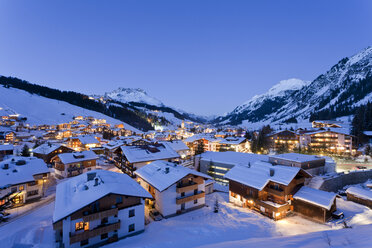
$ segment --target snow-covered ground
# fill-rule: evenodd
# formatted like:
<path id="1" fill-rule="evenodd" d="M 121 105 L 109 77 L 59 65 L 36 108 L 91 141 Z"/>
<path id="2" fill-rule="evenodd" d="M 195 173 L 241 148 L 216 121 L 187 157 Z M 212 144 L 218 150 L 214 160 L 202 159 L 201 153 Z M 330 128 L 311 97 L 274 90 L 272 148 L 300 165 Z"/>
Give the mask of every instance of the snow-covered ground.
<path id="1" fill-rule="evenodd" d="M 100 113 L 82 108 L 65 102 L 47 98 L 35 94 L 31 94 L 25 91 L 11 88 L 0 87 L 0 106 L 4 112 L 12 114 L 16 113 L 23 117 L 27 117 L 27 123 L 39 125 L 44 124 L 55 124 L 68 122 L 72 121 L 74 116 L 92 116 L 98 119 L 106 119 L 107 122 L 111 124 L 119 124 L 123 122 Z M 125 123 L 125 128 L 137 132 L 137 129 Z"/>
<path id="2" fill-rule="evenodd" d="M 110 248 L 129 247 L 164 248 L 171 247 L 230 247 L 236 245 L 247 247 L 263 247 L 267 245 L 275 247 L 312 247 L 316 245 L 320 247 L 328 247 L 328 239 L 335 245 L 350 245 L 350 247 L 368 247 L 364 236 L 368 236 L 372 231 L 372 210 L 358 204 L 341 199 L 337 199 L 338 208 L 345 213 L 345 218 L 352 229 L 342 229 L 341 221 L 336 221 L 326 224 L 319 224 L 295 215 L 279 221 L 274 221 L 253 211 L 234 206 L 227 202 L 227 193 L 214 193 L 207 196 L 207 207 L 158 222 L 153 222 L 146 226 L 145 232 L 139 235 L 127 238 L 106 246 Z M 54 207 L 54 202 L 36 210 L 29 214 L 0 227 L 0 241 L 1 247 L 11 247 L 16 244 L 27 244 L 36 247 L 54 247 L 52 224 L 52 218 Z M 213 213 L 213 206 L 216 198 L 218 198 L 220 207 L 219 213 Z"/>

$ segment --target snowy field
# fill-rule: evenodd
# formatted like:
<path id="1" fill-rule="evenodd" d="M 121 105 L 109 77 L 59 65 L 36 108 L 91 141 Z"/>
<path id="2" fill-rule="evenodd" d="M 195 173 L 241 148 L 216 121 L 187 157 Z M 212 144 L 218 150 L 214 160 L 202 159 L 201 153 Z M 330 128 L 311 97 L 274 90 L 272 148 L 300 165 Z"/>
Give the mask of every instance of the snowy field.
<path id="1" fill-rule="evenodd" d="M 234 245 L 242 245 L 246 247 L 260 247 L 268 245 L 275 245 L 275 247 L 314 247 L 313 245 L 321 247 L 329 247 L 327 242 L 329 238 L 332 242 L 341 246 L 353 244 L 349 247 L 364 247 L 366 240 L 362 238 L 360 232 L 367 233 L 372 231 L 372 210 L 368 208 L 355 203 L 337 199 L 337 207 L 345 213 L 345 219 L 354 228 L 348 229 L 342 229 L 342 223 L 334 221 L 325 225 L 312 222 L 299 216 L 293 216 L 276 222 L 253 211 L 236 207 L 227 202 L 227 193 L 215 193 L 207 196 L 208 207 L 158 222 L 153 222 L 146 226 L 145 232 L 139 235 L 121 240 L 116 243 L 105 246 L 109 248 L 130 247 L 162 248 L 175 247 L 230 247 Z M 52 217 L 55 203 L 51 203 L 38 209 L 31 213 L 4 225 L 0 226 L 0 241 L 1 247 L 21 247 L 21 245 L 30 245 L 30 247 L 54 247 L 54 236 L 52 228 Z M 213 213 L 213 205 L 217 197 L 221 206 L 219 213 Z"/>

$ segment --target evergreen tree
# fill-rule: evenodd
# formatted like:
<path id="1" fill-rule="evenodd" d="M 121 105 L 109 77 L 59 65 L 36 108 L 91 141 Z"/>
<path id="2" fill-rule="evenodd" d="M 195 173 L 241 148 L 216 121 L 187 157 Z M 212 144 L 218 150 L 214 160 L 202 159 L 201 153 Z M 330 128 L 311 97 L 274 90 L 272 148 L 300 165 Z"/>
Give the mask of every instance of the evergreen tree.
<path id="1" fill-rule="evenodd" d="M 30 149 L 27 144 L 25 144 L 22 149 L 21 154 L 21 156 L 26 157 L 30 157 L 31 153 L 30 155 Z"/>

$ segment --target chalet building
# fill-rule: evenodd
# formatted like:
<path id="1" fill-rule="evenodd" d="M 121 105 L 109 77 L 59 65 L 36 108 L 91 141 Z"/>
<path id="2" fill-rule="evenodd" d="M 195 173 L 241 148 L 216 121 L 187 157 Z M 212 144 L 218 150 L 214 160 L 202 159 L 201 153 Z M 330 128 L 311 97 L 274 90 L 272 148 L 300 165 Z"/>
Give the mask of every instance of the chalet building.
<path id="1" fill-rule="evenodd" d="M 205 180 L 210 178 L 209 176 L 188 168 L 173 163 L 162 161 L 155 161 L 135 171 L 137 179 L 141 186 L 150 192 L 154 199 L 155 200 L 149 200 L 148 204 L 158 210 L 161 215 L 165 217 L 169 217 L 206 206 L 205 205 Z"/>
<path id="2" fill-rule="evenodd" d="M 15 140 L 15 133 L 9 128 L 0 127 L 0 143 L 5 144 L 9 143 L 13 143 Z"/>
<path id="3" fill-rule="evenodd" d="M 341 122 L 331 121 L 313 121 L 312 123 L 312 127 L 315 128 L 341 128 Z"/>
<path id="4" fill-rule="evenodd" d="M 55 238 L 57 247 L 96 247 L 119 240 L 120 239 L 138 234 L 144 231 L 144 225 L 145 221 L 144 212 L 144 199 L 151 198 L 151 195 L 127 175 L 103 170 L 95 170 L 67 180 L 57 185 L 55 205 L 53 220 L 53 228 L 55 232 Z"/>
<path id="5" fill-rule="evenodd" d="M 43 196 L 44 188 L 48 183 L 50 172 L 43 160 L 33 157 L 13 157 L 0 162 L 0 207 L 5 204 L 11 207 L 20 206 L 28 202 L 39 198 Z"/>
<path id="6" fill-rule="evenodd" d="M 228 151 L 243 152 L 247 152 L 249 149 L 249 143 L 248 143 L 246 138 L 242 137 L 228 137 L 221 140 L 220 139 L 219 146 L 219 151 L 221 152 Z"/>
<path id="7" fill-rule="evenodd" d="M 265 155 L 227 151 L 225 152 L 212 152 L 208 151 L 199 155 L 195 159 L 195 168 L 201 172 L 210 176 L 219 183 L 223 185 L 228 185 L 228 180 L 224 177 L 227 172 L 236 165 L 246 165 L 251 164 L 257 161 L 268 161 L 268 157 Z"/>
<path id="8" fill-rule="evenodd" d="M 176 151 L 182 159 L 188 159 L 191 157 L 191 153 L 189 148 L 183 141 L 179 140 L 172 140 L 174 141 L 163 142 L 161 143 L 166 143 L 169 147 Z"/>
<path id="9" fill-rule="evenodd" d="M 354 145 L 354 141 L 355 137 L 349 134 L 345 133 L 328 130 L 322 130 L 318 131 L 308 132 L 301 134 L 300 139 L 300 145 L 301 149 L 305 149 L 313 151 L 330 153 L 347 154 L 351 154 L 355 152 Z"/>
<path id="10" fill-rule="evenodd" d="M 279 151 L 283 149 L 291 151 L 299 147 L 299 135 L 293 131 L 288 130 L 284 130 L 282 131 L 276 132 L 269 135 L 268 136 L 270 144 L 270 148 L 274 150 L 275 151 Z"/>
<path id="11" fill-rule="evenodd" d="M 13 155 L 14 151 L 14 146 L 10 144 L 8 145 L 0 145 L 0 161 L 1 161 L 12 155 Z"/>
<path id="12" fill-rule="evenodd" d="M 178 160 L 180 156 L 179 157 L 178 153 L 171 148 L 166 144 L 151 144 L 153 145 L 135 146 L 121 146 L 120 149 L 121 152 L 117 161 L 117 166 L 130 176 L 134 176 L 133 172 L 141 167 L 154 161 L 160 160 L 172 162 Z"/>
<path id="13" fill-rule="evenodd" d="M 314 221 L 324 223 L 332 218 L 332 213 L 337 210 L 336 203 L 336 194 L 334 193 L 324 191 L 316 189 L 311 188 L 304 185 L 293 197 L 293 203 L 294 211 Z"/>
<path id="14" fill-rule="evenodd" d="M 201 152 L 210 151 L 215 151 L 213 152 L 219 151 L 220 143 L 219 145 L 220 140 L 208 135 L 195 135 L 193 136 L 188 138 L 184 140 L 185 144 L 189 147 L 191 152 L 193 155 L 201 150 L 200 148 L 202 148 Z"/>
<path id="15" fill-rule="evenodd" d="M 294 167 L 298 167 L 305 170 L 309 173 L 313 175 L 317 175 L 326 173 L 326 166 L 325 168 L 326 163 L 326 159 L 323 157 L 318 156 L 314 155 L 308 155 L 296 153 L 285 153 L 287 154 L 270 155 L 269 158 L 269 162 L 275 165 L 279 164 L 280 165 L 284 165 Z"/>
<path id="16" fill-rule="evenodd" d="M 118 151 L 123 144 L 124 146 L 123 142 L 114 140 L 115 141 L 111 141 L 106 144 L 105 144 L 102 146 L 104 150 L 104 155 L 110 160 L 115 160 L 117 156 L 116 155 L 117 149 Z"/>
<path id="17" fill-rule="evenodd" d="M 81 151 L 83 152 L 63 153 L 59 154 L 52 158 L 52 162 L 54 163 L 55 171 L 56 176 L 62 178 L 75 176 L 83 173 L 88 171 L 96 169 L 96 161 L 99 157 L 92 151 Z"/>
<path id="18" fill-rule="evenodd" d="M 68 148 L 69 147 L 77 151 L 88 150 L 92 148 L 99 147 L 101 146 L 99 140 L 95 137 L 92 135 L 79 135 L 81 136 L 73 137 L 72 137 L 67 140 L 68 144 Z"/>
<path id="19" fill-rule="evenodd" d="M 263 162 L 256 162 L 247 166 L 234 166 L 230 171 L 225 174 L 225 178 L 229 181 L 229 201 L 234 204 L 256 210 L 267 216 L 276 220 L 284 218 L 293 208 L 292 202 L 293 196 L 304 184 L 306 178 L 311 178 L 310 174 L 298 167 L 291 167 L 278 165 L 274 166 L 269 163 Z"/>
<path id="20" fill-rule="evenodd" d="M 370 208 L 372 208 L 372 191 L 370 190 L 364 189 L 353 186 L 351 187 L 350 187 L 346 190 L 347 198 L 348 201 L 352 201 L 366 206 Z"/>
<path id="21" fill-rule="evenodd" d="M 43 159 L 45 163 L 50 164 L 52 163 L 52 158 L 54 157 L 58 154 L 65 153 L 70 153 L 74 151 L 74 150 L 61 144 L 55 143 L 45 143 L 32 150 L 34 151 L 33 152 L 33 155 L 36 157 Z"/>

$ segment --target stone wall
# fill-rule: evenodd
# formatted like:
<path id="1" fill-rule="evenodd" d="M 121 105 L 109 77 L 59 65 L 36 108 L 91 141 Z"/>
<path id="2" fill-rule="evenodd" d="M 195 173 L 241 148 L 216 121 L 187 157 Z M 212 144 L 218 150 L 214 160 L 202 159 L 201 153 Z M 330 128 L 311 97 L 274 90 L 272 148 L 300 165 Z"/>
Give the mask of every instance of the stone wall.
<path id="1" fill-rule="evenodd" d="M 350 185 L 362 183 L 366 182 L 368 179 L 372 179 L 372 170 L 365 170 L 361 171 L 356 171 L 345 174 L 343 173 L 339 173 L 335 176 L 331 178 L 325 178 L 323 183 L 320 187 L 319 189 L 322 190 L 332 192 L 336 192 L 341 189 L 347 185 Z"/>

